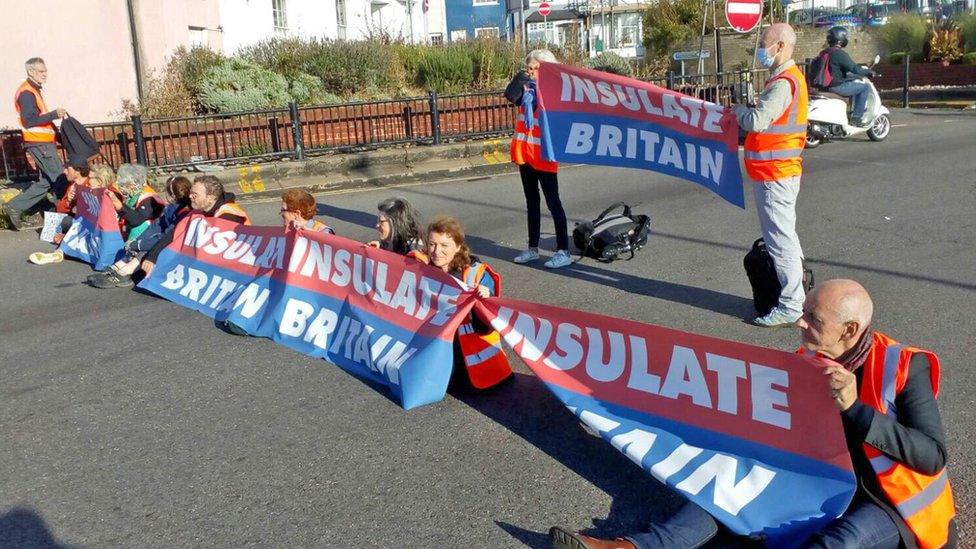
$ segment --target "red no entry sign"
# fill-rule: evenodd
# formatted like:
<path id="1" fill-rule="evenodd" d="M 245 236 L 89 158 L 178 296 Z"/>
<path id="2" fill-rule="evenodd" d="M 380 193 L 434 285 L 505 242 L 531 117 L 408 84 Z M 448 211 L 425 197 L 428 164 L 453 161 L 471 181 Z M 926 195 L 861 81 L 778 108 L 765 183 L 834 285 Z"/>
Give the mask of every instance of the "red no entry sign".
<path id="1" fill-rule="evenodd" d="M 538 12 L 541 16 L 546 17 L 551 13 L 551 5 L 547 2 L 540 3 L 538 8 Z"/>
<path id="2" fill-rule="evenodd" d="M 738 32 L 743 33 L 749 32 L 755 28 L 758 24 L 762 15 L 762 0 L 727 0 L 725 10 L 727 21 L 732 28 Z"/>

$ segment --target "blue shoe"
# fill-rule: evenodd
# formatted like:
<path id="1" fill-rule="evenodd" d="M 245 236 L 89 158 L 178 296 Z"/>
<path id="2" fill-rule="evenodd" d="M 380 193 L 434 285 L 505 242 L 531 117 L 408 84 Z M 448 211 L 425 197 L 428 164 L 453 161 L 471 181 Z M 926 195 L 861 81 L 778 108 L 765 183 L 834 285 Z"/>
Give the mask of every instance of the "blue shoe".
<path id="1" fill-rule="evenodd" d="M 768 314 L 754 319 L 753 324 L 762 327 L 772 328 L 793 326 L 802 314 L 798 312 L 791 312 L 782 308 L 777 306 L 772 309 Z"/>

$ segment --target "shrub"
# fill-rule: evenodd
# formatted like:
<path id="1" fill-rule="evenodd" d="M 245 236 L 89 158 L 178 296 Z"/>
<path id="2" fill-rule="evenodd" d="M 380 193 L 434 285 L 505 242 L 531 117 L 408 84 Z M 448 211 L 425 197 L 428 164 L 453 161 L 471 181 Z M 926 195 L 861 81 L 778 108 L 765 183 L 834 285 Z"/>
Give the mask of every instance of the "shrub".
<path id="1" fill-rule="evenodd" d="M 890 52 L 905 52 L 920 53 L 924 48 L 928 31 L 925 20 L 919 16 L 907 14 L 901 14 L 890 18 L 887 24 L 878 28 L 876 32 L 880 41 Z"/>
<path id="2" fill-rule="evenodd" d="M 646 49 L 657 55 L 670 54 L 683 41 L 699 34 L 701 30 L 702 18 L 702 4 L 700 0 L 660 0 L 645 10 L 643 20 L 644 35 L 643 40 Z"/>
<path id="3" fill-rule="evenodd" d="M 433 48 L 425 52 L 418 68 L 418 84 L 429 90 L 434 90 L 440 93 L 455 93 L 463 90 L 472 80 L 474 64 L 471 58 L 461 47 L 451 46 L 444 48 Z"/>
<path id="4" fill-rule="evenodd" d="M 962 53 L 960 32 L 958 28 L 942 28 L 933 30 L 932 34 L 929 40 L 929 57 L 931 61 L 940 60 L 947 62 L 952 62 L 961 57 Z"/>
<path id="5" fill-rule="evenodd" d="M 287 76 L 289 94 L 292 100 L 300 104 L 311 104 L 316 102 L 321 97 L 325 95 L 321 80 L 319 78 L 303 72 L 298 72 L 288 79 Z"/>
<path id="6" fill-rule="evenodd" d="M 221 113 L 272 108 L 285 106 L 290 99 L 287 79 L 283 76 L 253 64 L 237 60 L 228 60 L 212 68 L 205 74 L 200 83 L 200 92 L 198 98 L 202 106 L 209 111 Z"/>
<path id="7" fill-rule="evenodd" d="M 467 51 L 473 62 L 473 83 L 476 88 L 485 89 L 507 84 L 512 75 L 520 68 L 524 57 L 514 43 L 506 42 L 496 39 L 483 39 L 458 44 Z"/>
<path id="8" fill-rule="evenodd" d="M 976 13 L 962 16 L 958 21 L 959 28 L 961 32 L 964 43 L 965 50 L 971 52 L 976 52 Z"/>
<path id="9" fill-rule="evenodd" d="M 592 58 L 586 60 L 585 66 L 596 70 L 630 77 L 633 73 L 633 69 L 629 62 L 617 54 L 612 52 L 605 51 Z"/>
<path id="10" fill-rule="evenodd" d="M 960 62 L 965 65 L 976 65 L 976 52 L 968 52 L 970 53 L 963 54 L 961 58 L 960 57 Z"/>
<path id="11" fill-rule="evenodd" d="M 888 59 L 888 63 L 894 65 L 899 65 L 903 63 L 906 56 L 908 55 L 907 52 L 894 52 L 889 55 Z"/>

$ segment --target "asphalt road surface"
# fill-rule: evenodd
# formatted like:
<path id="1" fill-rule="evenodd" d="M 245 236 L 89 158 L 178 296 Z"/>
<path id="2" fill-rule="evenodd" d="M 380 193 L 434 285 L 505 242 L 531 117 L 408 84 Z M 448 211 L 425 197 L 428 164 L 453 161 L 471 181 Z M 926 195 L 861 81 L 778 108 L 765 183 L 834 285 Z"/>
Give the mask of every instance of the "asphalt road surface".
<path id="1" fill-rule="evenodd" d="M 443 402 L 406 412 L 379 390 L 321 360 L 308 358 L 263 339 L 231 337 L 198 313 L 132 290 L 96 290 L 81 283 L 91 269 L 75 261 L 41 268 L 25 262 L 28 252 L 46 249 L 33 232 L 3 233 L 0 243 L 0 546 L 171 547 L 182 546 L 433 547 L 546 547 L 549 525 L 567 525 L 605 536 L 631 532 L 673 510 L 678 500 L 607 444 L 584 433 L 575 420 L 516 358 L 516 380 L 487 395 L 450 394 Z M 976 117 L 959 113 L 895 113 L 893 134 L 883 144 L 863 140 L 830 144 L 808 152 L 798 211 L 801 242 L 818 280 L 847 276 L 863 282 L 876 300 L 876 327 L 905 342 L 932 349 L 944 359 L 944 383 L 940 402 L 948 435 L 950 471 L 964 537 L 976 535 L 972 486 L 976 477 L 976 374 L 968 351 L 976 340 L 973 317 L 976 307 Z M 767 330 L 750 326 L 751 294 L 741 263 L 758 230 L 751 199 L 744 212 L 692 184 L 645 172 L 574 166 L 560 174 L 562 195 L 571 220 L 589 219 L 615 200 L 629 201 L 653 216 L 653 236 L 634 260 L 604 265 L 589 260 L 556 272 L 509 262 L 525 244 L 524 202 L 516 176 L 509 176 L 318 196 L 321 215 L 342 234 L 364 240 L 374 237 L 375 203 L 394 193 L 408 197 L 427 215 L 453 213 L 467 225 L 474 251 L 502 272 L 507 296 L 652 323 L 791 351 L 799 341 L 793 329 Z M 277 201 L 247 205 L 259 225 L 277 223 Z M 543 247 L 552 248 L 551 223 L 545 218 Z"/>

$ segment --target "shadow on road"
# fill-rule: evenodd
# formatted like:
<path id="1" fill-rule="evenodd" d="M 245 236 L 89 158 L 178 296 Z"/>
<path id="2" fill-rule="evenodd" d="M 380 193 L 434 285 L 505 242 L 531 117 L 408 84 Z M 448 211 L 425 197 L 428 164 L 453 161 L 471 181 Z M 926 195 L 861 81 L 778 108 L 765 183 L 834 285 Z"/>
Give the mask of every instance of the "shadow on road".
<path id="1" fill-rule="evenodd" d="M 36 511 L 27 508 L 17 507 L 0 516 L 0 547 L 11 548 L 52 549 L 71 549 L 70 545 L 59 543 L 55 538 L 43 519 Z"/>
<path id="2" fill-rule="evenodd" d="M 612 501 L 606 517 L 593 517 L 590 524 L 567 524 L 561 525 L 596 537 L 613 538 L 640 532 L 651 522 L 664 520 L 684 502 L 683 498 L 642 471 L 626 457 L 600 438 L 587 434 L 580 426 L 577 419 L 560 403 L 538 379 L 531 375 L 516 373 L 514 379 L 486 392 L 481 392 L 452 388 L 449 394 L 507 429 L 574 472 L 611 497 Z M 532 548 L 551 548 L 547 531 L 537 532 L 497 519 L 497 525 L 518 541 Z M 739 540 L 723 529 L 706 547 L 732 547 L 753 548 L 758 546 L 745 540 Z M 554 485 L 545 488 L 557 499 L 566 498 L 569 487 Z"/>

